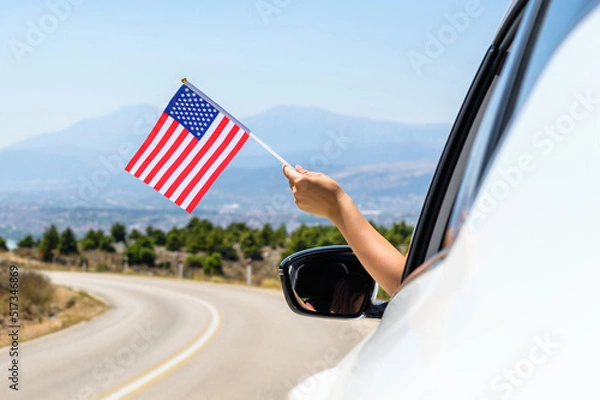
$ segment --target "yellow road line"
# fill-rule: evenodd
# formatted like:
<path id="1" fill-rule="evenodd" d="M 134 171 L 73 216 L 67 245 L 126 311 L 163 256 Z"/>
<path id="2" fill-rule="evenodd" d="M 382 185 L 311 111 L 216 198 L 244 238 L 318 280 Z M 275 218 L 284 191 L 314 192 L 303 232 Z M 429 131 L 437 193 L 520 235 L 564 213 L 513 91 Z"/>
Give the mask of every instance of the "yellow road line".
<path id="1" fill-rule="evenodd" d="M 156 366 L 149 369 L 113 391 L 104 395 L 99 397 L 108 400 L 115 400 L 126 399 L 132 397 L 176 370 L 182 366 L 194 357 L 214 339 L 222 326 L 222 316 L 218 309 L 211 304 L 203 300 L 187 295 L 181 294 L 189 299 L 198 303 L 208 309 L 211 315 L 211 321 L 206 331 L 181 350 L 175 355 Z"/>

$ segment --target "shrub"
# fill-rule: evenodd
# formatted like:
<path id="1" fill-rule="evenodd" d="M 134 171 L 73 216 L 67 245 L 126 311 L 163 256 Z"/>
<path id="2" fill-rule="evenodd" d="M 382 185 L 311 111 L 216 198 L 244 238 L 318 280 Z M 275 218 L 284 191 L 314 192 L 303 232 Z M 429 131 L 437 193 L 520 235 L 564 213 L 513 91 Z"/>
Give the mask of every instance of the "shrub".
<path id="1" fill-rule="evenodd" d="M 106 272 L 110 271 L 110 269 L 105 263 L 101 263 L 96 266 L 96 272 Z"/>
<path id="2" fill-rule="evenodd" d="M 168 270 L 171 268 L 171 262 L 169 261 L 163 261 L 156 265 L 159 269 L 163 269 Z"/>
<path id="3" fill-rule="evenodd" d="M 202 268 L 203 266 L 203 257 L 198 255 L 192 255 L 188 257 L 187 258 L 185 264 L 187 268 Z"/>
<path id="4" fill-rule="evenodd" d="M 36 243 L 32 236 L 33 235 L 27 235 L 17 243 L 18 248 L 30 248 L 35 247 Z"/>
<path id="5" fill-rule="evenodd" d="M 125 254 L 128 258 L 129 264 L 144 264 L 148 266 L 154 266 L 156 255 L 155 257 L 153 242 L 147 237 L 142 235 L 138 237 L 134 244 L 126 249 Z"/>
<path id="6" fill-rule="evenodd" d="M 111 253 L 112 253 L 116 252 L 112 244 L 112 237 L 110 236 L 105 236 L 100 239 L 100 240 L 98 248 L 103 251 Z"/>
<path id="7" fill-rule="evenodd" d="M 49 278 L 37 272 L 24 270 L 19 272 L 19 299 L 21 309 L 27 312 L 31 318 L 38 317 L 48 312 L 51 303 L 53 299 L 55 287 L 51 283 Z"/>
<path id="8" fill-rule="evenodd" d="M 155 254 L 153 250 L 148 248 L 143 248 L 140 250 L 139 261 L 140 263 L 151 267 L 154 266 L 155 262 Z"/>
<path id="9" fill-rule="evenodd" d="M 239 257 L 234 247 L 230 245 L 224 245 L 218 246 L 215 249 L 216 252 L 220 253 L 223 259 L 230 261 L 238 261 Z"/>
<path id="10" fill-rule="evenodd" d="M 204 274 L 209 275 L 217 274 L 218 275 L 222 275 L 222 267 L 223 265 L 221 255 L 218 253 L 212 253 L 204 257 L 203 264 L 203 270 Z"/>

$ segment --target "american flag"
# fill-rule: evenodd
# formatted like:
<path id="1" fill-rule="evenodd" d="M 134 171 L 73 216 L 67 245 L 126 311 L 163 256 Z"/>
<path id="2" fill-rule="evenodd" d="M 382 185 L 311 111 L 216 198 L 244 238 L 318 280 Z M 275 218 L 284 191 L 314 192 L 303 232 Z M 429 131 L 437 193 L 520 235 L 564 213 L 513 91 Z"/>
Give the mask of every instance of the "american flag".
<path id="1" fill-rule="evenodd" d="M 247 129 L 219 106 L 190 84 L 184 83 L 171 100 L 148 137 L 125 168 L 129 172 L 188 212 L 191 213 L 216 179 L 242 147 L 250 136 Z"/>

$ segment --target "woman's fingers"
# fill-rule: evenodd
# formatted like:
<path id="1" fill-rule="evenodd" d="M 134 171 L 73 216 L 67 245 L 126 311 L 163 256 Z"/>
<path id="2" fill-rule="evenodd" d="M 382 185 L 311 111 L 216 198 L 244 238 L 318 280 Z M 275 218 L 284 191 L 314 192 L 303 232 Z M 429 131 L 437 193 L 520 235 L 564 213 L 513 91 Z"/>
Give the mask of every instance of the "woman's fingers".
<path id="1" fill-rule="evenodd" d="M 284 175 L 292 182 L 298 179 L 301 175 L 300 173 L 296 171 L 293 167 L 288 164 L 284 164 L 282 168 L 283 172 Z"/>
<path id="2" fill-rule="evenodd" d="M 304 169 L 304 168 L 299 165 L 296 165 L 295 170 L 300 173 L 302 174 L 306 174 L 308 171 Z"/>
<path id="3" fill-rule="evenodd" d="M 284 164 L 282 168 L 283 173 L 289 181 L 289 186 L 292 191 L 294 187 L 294 182 L 298 173 L 289 165 L 288 164 Z"/>
<path id="4" fill-rule="evenodd" d="M 309 172 L 299 165 L 295 165 L 297 166 L 295 168 L 288 164 L 284 164 L 282 168 L 283 168 L 283 172 L 286 177 L 290 180 L 292 181 L 296 181 L 298 179 L 303 175 L 308 173 Z"/>
<path id="5" fill-rule="evenodd" d="M 298 165 L 295 168 L 286 163 L 282 168 L 284 174 L 289 181 L 289 186 L 294 196 L 294 201 L 300 209 L 318 216 L 322 216 L 327 218 L 338 213 L 340 199 L 344 194 L 340 186 L 332 179 L 324 174 L 311 172 Z"/>
<path id="6" fill-rule="evenodd" d="M 294 190 L 295 185 L 299 182 L 303 175 L 307 175 L 310 173 L 299 165 L 297 164 L 295 168 L 288 164 L 284 164 L 282 168 L 284 175 L 289 179 L 289 185 L 290 189 L 296 193 Z"/>

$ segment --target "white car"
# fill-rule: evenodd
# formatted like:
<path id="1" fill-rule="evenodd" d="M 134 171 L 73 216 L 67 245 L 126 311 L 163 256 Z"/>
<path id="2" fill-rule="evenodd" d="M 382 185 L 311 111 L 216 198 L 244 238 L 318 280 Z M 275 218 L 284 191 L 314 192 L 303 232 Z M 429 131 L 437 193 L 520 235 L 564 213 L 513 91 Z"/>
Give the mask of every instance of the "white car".
<path id="1" fill-rule="evenodd" d="M 338 364 L 304 381 L 290 393 L 290 399 L 600 399 L 600 262 L 600 180 L 600 8 L 598 0 L 526 0 L 513 2 L 482 62 L 453 127 L 433 179 L 410 246 L 403 283 L 387 305 L 373 302 L 376 287 L 347 247 L 311 249 L 285 259 L 280 268 L 284 291 L 291 308 L 298 313 L 334 318 L 382 317 L 378 328 Z M 333 308 L 351 275 L 359 293 L 344 294 L 347 305 Z"/>

